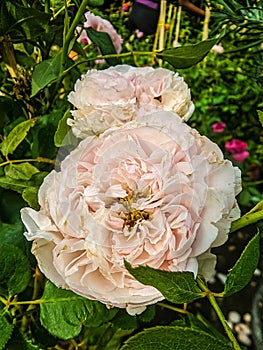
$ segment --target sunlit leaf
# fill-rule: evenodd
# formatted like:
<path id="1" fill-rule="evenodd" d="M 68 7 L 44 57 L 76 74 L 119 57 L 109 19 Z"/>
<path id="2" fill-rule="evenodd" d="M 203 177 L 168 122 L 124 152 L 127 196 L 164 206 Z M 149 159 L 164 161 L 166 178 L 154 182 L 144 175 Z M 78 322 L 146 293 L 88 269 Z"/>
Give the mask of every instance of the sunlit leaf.
<path id="1" fill-rule="evenodd" d="M 23 141 L 31 127 L 35 126 L 36 120 L 37 119 L 31 119 L 26 121 L 22 122 L 14 127 L 8 135 L 0 145 L 0 149 L 3 155 L 6 156 L 13 153 L 21 142 Z"/>

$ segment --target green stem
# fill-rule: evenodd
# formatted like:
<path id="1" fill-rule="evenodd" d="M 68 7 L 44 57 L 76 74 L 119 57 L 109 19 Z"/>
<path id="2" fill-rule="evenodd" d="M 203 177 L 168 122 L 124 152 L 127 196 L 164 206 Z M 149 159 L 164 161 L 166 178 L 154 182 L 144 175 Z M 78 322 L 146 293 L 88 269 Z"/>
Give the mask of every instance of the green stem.
<path id="1" fill-rule="evenodd" d="M 177 308 L 177 307 L 170 305 L 160 302 L 159 301 L 157 305 L 167 309 L 169 309 L 173 311 L 185 314 L 186 314 L 189 312 L 185 309 Z"/>
<path id="2" fill-rule="evenodd" d="M 53 160 L 46 158 L 40 157 L 38 157 L 34 159 L 29 159 L 13 160 L 8 160 L 2 163 L 0 163 L 0 167 L 2 167 L 6 165 L 15 163 L 32 162 L 36 162 L 54 164 L 57 162 L 54 160 Z"/>
<path id="3" fill-rule="evenodd" d="M 237 220 L 233 222 L 231 228 L 230 233 L 234 232 L 249 225 L 253 224 L 263 219 L 263 200 L 262 200 L 253 208 L 247 213 Z"/>
<path id="4" fill-rule="evenodd" d="M 0 302 L 1 302 L 5 305 L 7 305 L 7 300 L 0 296 Z"/>
<path id="5" fill-rule="evenodd" d="M 86 8 L 88 3 L 91 0 L 83 0 L 77 12 L 71 25 L 68 30 L 63 39 L 63 45 L 61 58 L 60 65 L 60 71 L 57 79 L 55 88 L 54 89 L 55 94 L 59 89 L 59 87 L 64 76 L 64 72 L 67 59 L 69 51 L 69 46 L 71 41 L 74 37 L 74 33 L 77 26 Z M 64 32 L 66 32 L 65 28 L 68 23 L 67 20 L 67 9 L 64 10 L 66 10 Z M 51 99 L 50 106 L 51 107 L 54 101 L 54 99 L 56 95 L 54 95 Z M 65 5 L 67 6 L 67 2 Z"/>
<path id="6" fill-rule="evenodd" d="M 50 0 L 45 0 L 45 13 L 49 13 L 50 9 Z"/>
<path id="7" fill-rule="evenodd" d="M 211 305 L 215 311 L 226 333 L 232 344 L 234 350 L 241 350 L 241 349 L 236 339 L 223 314 L 215 298 L 215 294 L 209 290 L 205 284 L 204 284 L 200 278 L 199 279 L 198 277 L 197 282 L 199 286 L 207 295 L 207 297 Z"/>
<path id="8" fill-rule="evenodd" d="M 83 0 L 77 12 L 71 25 L 68 30 L 67 35 L 66 33 L 65 39 L 63 45 L 63 52 L 61 60 L 60 73 L 61 78 L 62 78 L 64 69 L 68 54 L 69 46 L 70 43 L 74 35 L 75 30 L 86 8 L 88 3 L 91 0 Z"/>

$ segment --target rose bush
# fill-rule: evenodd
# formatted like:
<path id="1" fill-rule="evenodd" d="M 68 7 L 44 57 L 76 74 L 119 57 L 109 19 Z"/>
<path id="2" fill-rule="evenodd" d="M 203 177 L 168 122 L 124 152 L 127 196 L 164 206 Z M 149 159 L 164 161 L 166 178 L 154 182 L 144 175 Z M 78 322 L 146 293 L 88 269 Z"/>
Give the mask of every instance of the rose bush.
<path id="1" fill-rule="evenodd" d="M 125 123 L 134 119 L 143 114 L 149 113 L 159 109 L 176 112 L 181 117 L 185 120 L 188 120 L 194 111 L 194 106 L 191 100 L 190 90 L 181 76 L 167 69 L 161 68 L 155 69 L 151 67 L 136 68 L 126 65 L 122 65 L 113 67 L 101 71 L 91 70 L 79 80 L 75 83 L 75 91 L 71 92 L 68 97 L 69 101 L 77 108 L 71 112 L 74 119 L 68 119 L 68 123 L 72 128 L 73 132 L 77 137 L 84 138 L 88 135 L 101 133 L 111 126 L 120 126 Z"/>
<path id="2" fill-rule="evenodd" d="M 60 171 L 53 170 L 45 179 L 40 188 L 39 197 L 40 211 L 36 211 L 31 208 L 23 208 L 21 214 L 27 230 L 25 235 L 28 240 L 33 241 L 32 250 L 43 273 L 57 286 L 71 290 L 90 299 L 98 300 L 108 305 L 127 309 L 130 314 L 140 313 L 149 305 L 163 299 L 163 295 L 154 287 L 141 284 L 125 268 L 124 259 L 134 266 L 146 265 L 155 268 L 170 271 L 192 271 L 196 277 L 198 272 L 208 279 L 214 271 L 216 257 L 210 252 L 211 248 L 223 244 L 226 240 L 231 223 L 239 217 L 239 211 L 235 196 L 240 190 L 240 171 L 224 158 L 218 146 L 184 123 L 176 113 L 167 111 L 157 111 L 125 124 L 120 127 L 113 127 L 98 136 L 89 136 L 73 151 L 62 162 Z M 123 90 L 121 90 L 116 101 L 122 101 Z M 132 87 L 126 91 L 125 100 L 133 90 Z M 116 70 L 109 70 L 110 74 L 116 74 Z M 96 100 L 96 94 L 89 101 Z"/>

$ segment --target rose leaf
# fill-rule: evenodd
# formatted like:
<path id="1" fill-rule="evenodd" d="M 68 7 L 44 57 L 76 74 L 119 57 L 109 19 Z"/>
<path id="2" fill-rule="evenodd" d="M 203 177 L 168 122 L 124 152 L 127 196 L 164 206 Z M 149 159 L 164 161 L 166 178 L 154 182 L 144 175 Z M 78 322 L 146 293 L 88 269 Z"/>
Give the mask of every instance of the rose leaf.
<path id="1" fill-rule="evenodd" d="M 0 149 L 3 155 L 6 156 L 13 153 L 18 146 L 24 139 L 28 133 L 29 129 L 35 125 L 36 119 L 31 119 L 22 122 L 15 126 L 4 140 L 0 145 Z"/>
<path id="2" fill-rule="evenodd" d="M 127 262 L 124 263 L 128 271 L 140 282 L 146 285 L 150 285 L 158 289 L 168 301 L 177 304 L 185 303 L 189 303 L 195 300 L 204 297 L 202 292 L 197 285 L 192 272 L 170 272 L 151 268 L 147 266 L 141 266 L 134 268 Z"/>
<path id="3" fill-rule="evenodd" d="M 6 166 L 4 170 L 6 176 L 16 180 L 28 180 L 35 174 L 39 172 L 39 170 L 31 164 L 28 162 L 23 162 L 25 163 L 17 164 L 10 164 Z"/>
<path id="4" fill-rule="evenodd" d="M 6 318 L 1 312 L 0 314 L 0 335 L 1 333 L 0 342 L 0 349 L 5 349 L 5 346 L 7 342 L 10 338 L 14 327 L 14 325 L 9 323 Z"/>
<path id="5" fill-rule="evenodd" d="M 97 45 L 100 49 L 103 55 L 107 55 L 116 54 L 116 50 L 108 33 L 104 32 L 99 32 L 90 27 L 89 28 L 85 28 L 87 35 L 91 41 Z M 105 58 L 109 65 L 116 66 L 114 65 L 121 64 L 121 60 L 117 57 L 112 57 L 110 58 Z"/>
<path id="6" fill-rule="evenodd" d="M 1 243 L 0 246 L 1 255 L 0 256 L 0 264 L 1 268 L 0 273 L 0 292 L 5 295 L 13 296 L 22 292 L 26 289 L 31 277 L 31 270 L 29 262 L 27 258 L 24 254 L 21 249 L 17 247 L 10 244 L 5 243 Z"/>
<path id="7" fill-rule="evenodd" d="M 114 317 L 117 312 L 117 309 L 107 309 L 106 306 L 98 302 L 87 299 L 76 294 L 71 291 L 63 289 L 57 287 L 49 281 L 47 281 L 45 287 L 40 306 L 40 322 L 52 335 L 66 340 L 77 336 L 81 331 L 83 325 L 90 327 L 98 327 L 104 322 L 106 322 Z"/>
<path id="8" fill-rule="evenodd" d="M 62 51 L 60 51 L 60 52 L 50 59 L 45 60 L 36 65 L 33 72 L 32 76 L 31 97 L 35 96 L 36 94 L 59 76 Z"/>
<path id="9" fill-rule="evenodd" d="M 258 264 L 260 253 L 260 237 L 259 233 L 252 238 L 245 248 L 240 257 L 234 266 L 230 271 L 227 277 L 224 290 L 224 296 L 228 296 L 237 292 L 244 288 L 248 284 L 251 279 Z"/>
<path id="10" fill-rule="evenodd" d="M 189 45 L 173 48 L 166 49 L 156 54 L 157 58 L 161 59 L 170 63 L 173 67 L 177 69 L 181 69 L 188 68 L 196 64 L 202 60 L 209 52 L 212 48 L 219 40 L 218 38 L 211 39 L 205 40 L 193 45 Z"/>
<path id="11" fill-rule="evenodd" d="M 258 110 L 257 113 L 258 111 L 258 116 L 261 124 L 263 128 L 263 111 Z"/>
<path id="12" fill-rule="evenodd" d="M 175 326 L 159 326 L 147 329 L 128 339 L 124 345 L 120 350 L 157 350 L 161 349 L 166 350 L 174 349 L 187 350 L 226 350 L 231 348 L 231 346 L 228 342 L 224 342 L 203 331 L 199 329 L 193 329 L 185 327 Z"/>

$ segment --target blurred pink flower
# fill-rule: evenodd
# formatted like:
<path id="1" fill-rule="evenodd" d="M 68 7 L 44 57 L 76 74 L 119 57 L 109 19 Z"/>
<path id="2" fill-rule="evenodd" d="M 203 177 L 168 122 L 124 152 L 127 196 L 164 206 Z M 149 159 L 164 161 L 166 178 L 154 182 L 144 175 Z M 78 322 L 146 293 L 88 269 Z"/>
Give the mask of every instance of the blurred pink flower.
<path id="1" fill-rule="evenodd" d="M 90 27 L 99 32 L 107 32 L 110 37 L 115 48 L 117 53 L 121 53 L 122 43 L 122 39 L 115 29 L 109 21 L 97 16 L 90 12 L 86 12 L 85 15 L 87 21 L 85 22 L 84 23 L 84 28 L 88 28 Z M 77 27 L 77 33 L 80 34 L 78 38 L 78 41 L 80 41 L 84 43 L 90 43 L 90 40 L 87 35 L 86 31 L 81 28 L 82 27 Z"/>
<path id="2" fill-rule="evenodd" d="M 227 141 L 225 145 L 226 150 L 232 153 L 234 159 L 239 162 L 243 162 L 245 158 L 246 158 L 249 156 L 249 152 L 245 149 L 247 149 L 247 143 L 238 139 L 234 139 L 230 141 Z"/>
<path id="3" fill-rule="evenodd" d="M 131 6 L 131 3 L 129 2 L 125 3 L 123 3 L 122 8 L 122 9 L 124 12 L 128 12 Z"/>
<path id="4" fill-rule="evenodd" d="M 246 158 L 249 156 L 249 152 L 247 151 L 243 151 L 241 152 L 233 153 L 233 158 L 238 162 L 243 162 L 245 159 Z"/>
<path id="5" fill-rule="evenodd" d="M 224 47 L 223 49 L 222 45 L 215 45 L 212 47 L 212 51 L 216 53 L 221 54 L 224 52 Z"/>
<path id="6" fill-rule="evenodd" d="M 247 148 L 247 143 L 238 139 L 232 139 L 231 141 L 227 141 L 225 145 L 226 150 L 230 152 L 231 153 L 241 152 L 246 150 Z"/>
<path id="7" fill-rule="evenodd" d="M 220 133 L 224 131 L 226 127 L 226 124 L 222 122 L 217 122 L 213 124 L 212 125 L 213 132 Z"/>
<path id="8" fill-rule="evenodd" d="M 136 29 L 136 35 L 138 39 L 142 38 L 144 35 L 144 33 L 138 29 Z"/>

